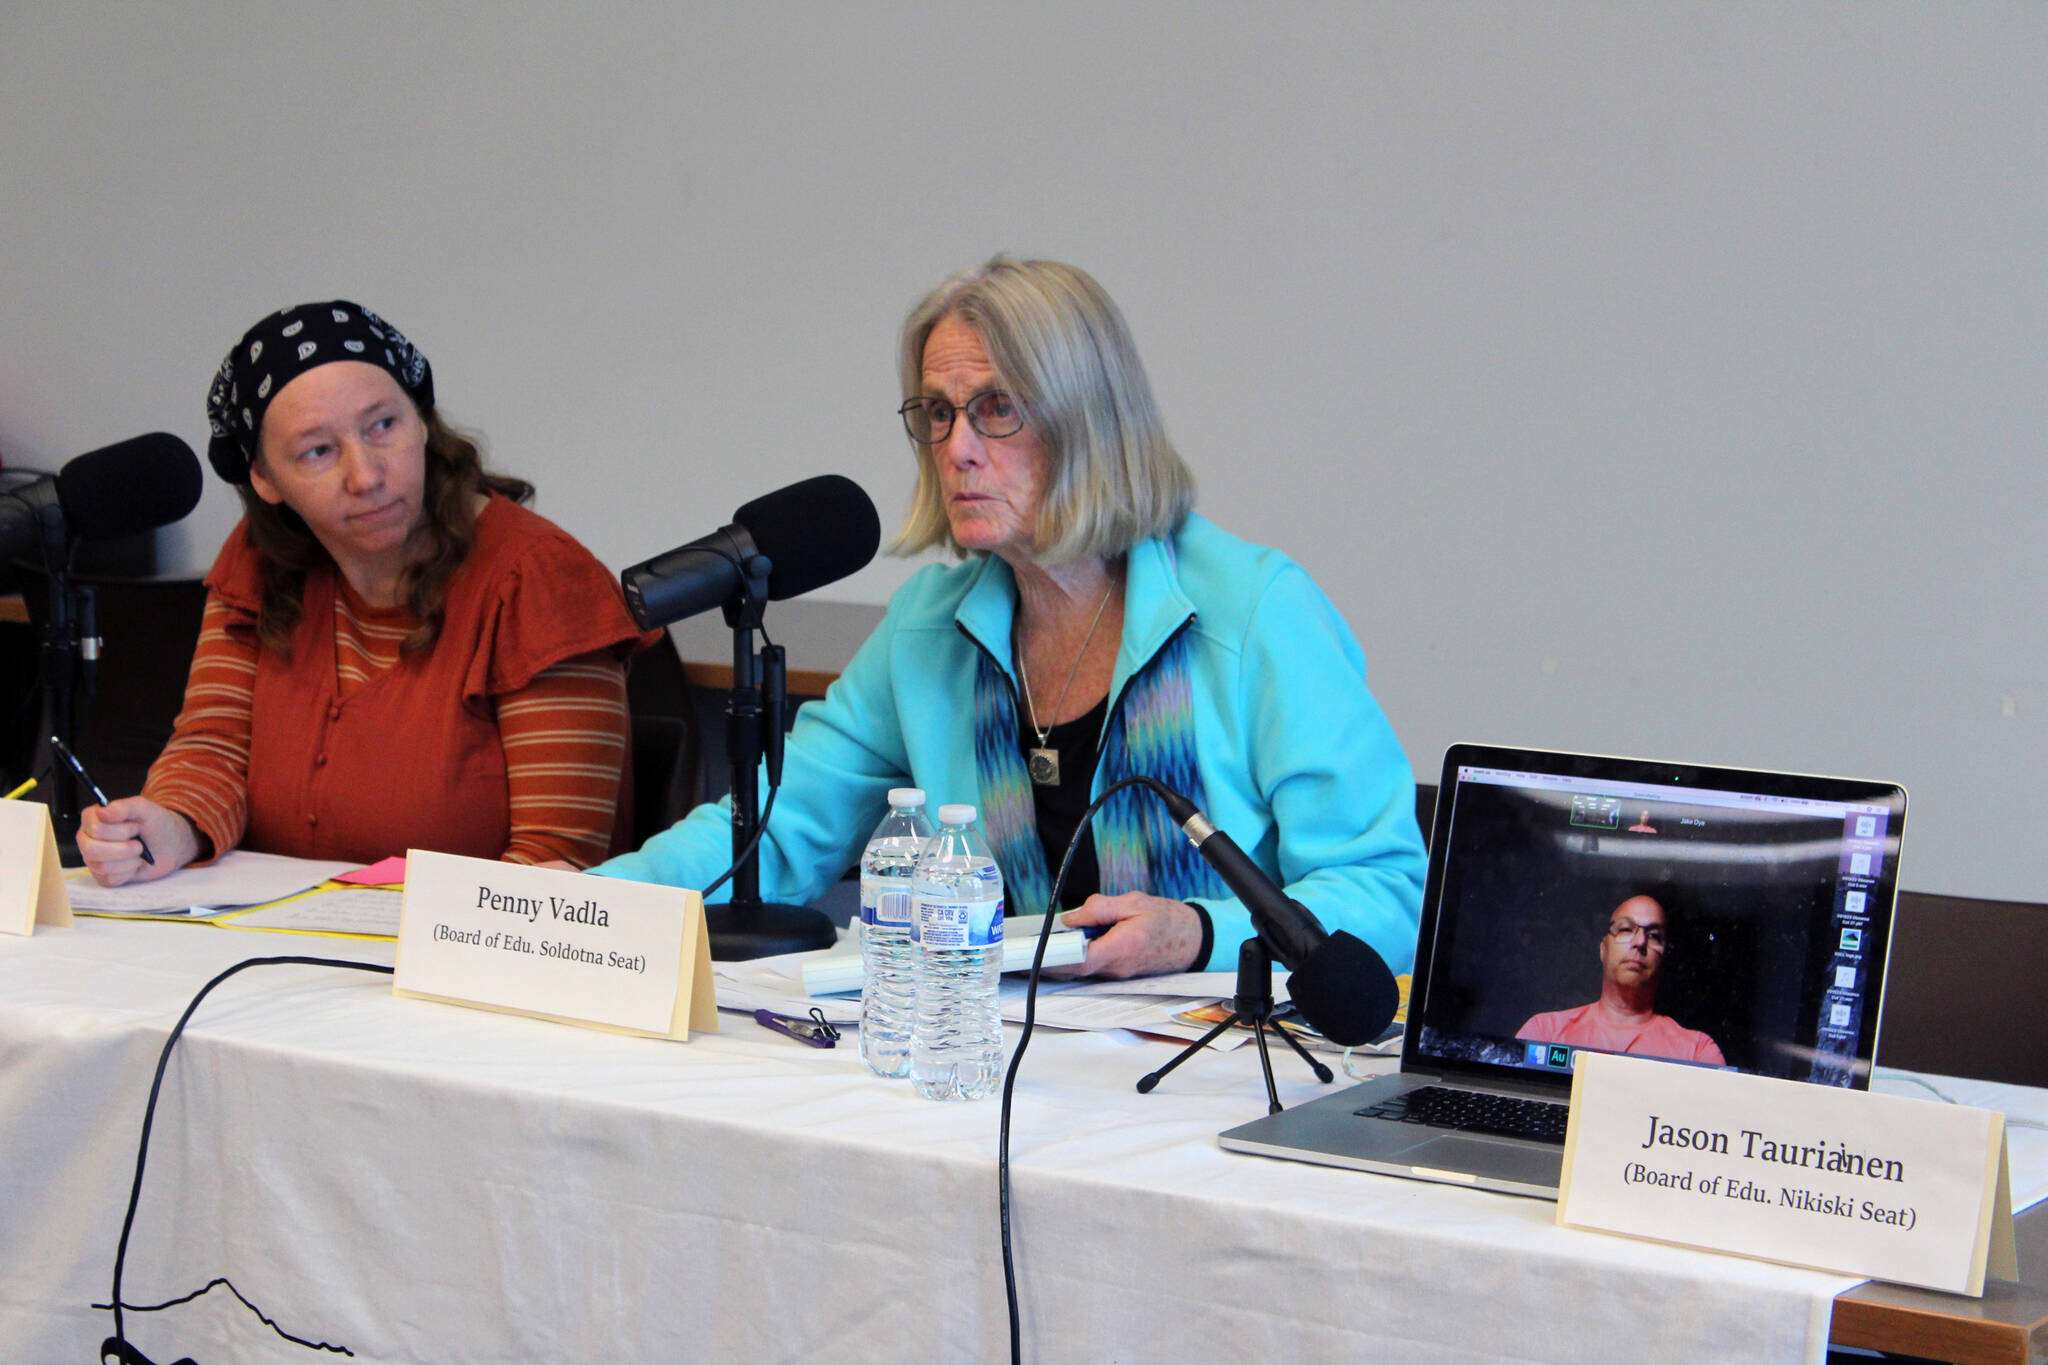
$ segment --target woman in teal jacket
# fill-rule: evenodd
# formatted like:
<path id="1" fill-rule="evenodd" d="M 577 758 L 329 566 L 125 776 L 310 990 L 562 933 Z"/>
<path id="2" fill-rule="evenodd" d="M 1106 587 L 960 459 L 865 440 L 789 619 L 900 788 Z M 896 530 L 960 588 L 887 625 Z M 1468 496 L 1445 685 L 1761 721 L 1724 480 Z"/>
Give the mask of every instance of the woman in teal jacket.
<path id="1" fill-rule="evenodd" d="M 905 321 L 900 358 L 904 420 L 920 465 L 912 510 L 895 548 L 906 553 L 945 544 L 966 562 L 923 569 L 893 596 L 885 619 L 822 700 L 799 711 L 760 859 L 761 893 L 769 901 L 813 901 L 855 861 L 893 786 L 919 785 L 934 802 L 973 802 L 1004 872 L 1011 915 L 1039 912 L 1082 809 L 1105 787 L 1131 773 L 1148 773 L 1185 794 L 1327 927 L 1357 934 L 1399 972 L 1412 962 L 1425 854 L 1415 822 L 1412 771 L 1366 684 L 1364 656 L 1340 614 L 1301 568 L 1276 551 L 1248 544 L 1192 513 L 1193 479 L 1165 436 L 1122 314 L 1090 276 L 1068 265 L 998 258 L 935 289 Z M 1079 847 L 1062 900 L 1069 925 L 1104 926 L 1081 971 L 1115 977 L 1233 966 L 1250 919 L 1148 792 L 1113 797 Z M 699 887 L 723 870 L 732 852 L 724 803 L 701 808 L 639 850 L 594 869 L 604 875 Z"/>

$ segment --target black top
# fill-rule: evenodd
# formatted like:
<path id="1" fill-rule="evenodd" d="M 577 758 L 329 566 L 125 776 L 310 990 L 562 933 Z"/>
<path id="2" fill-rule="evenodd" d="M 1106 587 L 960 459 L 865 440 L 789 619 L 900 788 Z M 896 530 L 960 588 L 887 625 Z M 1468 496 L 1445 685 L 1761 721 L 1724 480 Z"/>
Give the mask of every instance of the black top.
<path id="1" fill-rule="evenodd" d="M 1045 746 L 1058 753 L 1061 782 L 1057 786 L 1031 785 L 1039 838 L 1044 851 L 1048 880 L 1057 876 L 1060 861 L 1090 801 L 1108 703 L 1107 696 L 1079 718 L 1050 727 Z M 1093 838 L 1082 839 L 1060 896 L 1060 909 L 1074 909 L 1100 889 L 1100 872 Z M 1026 754 L 1040 746 L 1037 735 L 1020 714 L 1019 723 L 1020 744 Z"/>
<path id="2" fill-rule="evenodd" d="M 1019 715 L 1019 743 L 1027 757 L 1033 748 L 1048 747 L 1058 753 L 1061 782 L 1053 787 L 1031 783 L 1037 827 L 1046 862 L 1048 881 L 1057 876 L 1060 862 L 1088 804 L 1098 762 L 1108 703 L 1108 696 L 1075 720 L 1050 727 L 1045 745 L 1040 746 L 1036 732 Z M 1092 837 L 1081 840 L 1060 896 L 1059 910 L 1074 910 L 1100 889 L 1100 869 Z M 1214 943 L 1213 924 L 1205 907 L 1189 903 L 1200 919 L 1201 939 L 1189 970 L 1204 970 Z"/>

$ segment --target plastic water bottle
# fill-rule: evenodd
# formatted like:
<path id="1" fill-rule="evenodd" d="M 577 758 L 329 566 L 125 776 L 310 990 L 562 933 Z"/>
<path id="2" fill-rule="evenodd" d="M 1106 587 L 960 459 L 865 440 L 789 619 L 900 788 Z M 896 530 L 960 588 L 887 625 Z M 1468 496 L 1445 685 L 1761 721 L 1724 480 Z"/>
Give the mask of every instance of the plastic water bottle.
<path id="1" fill-rule="evenodd" d="M 863 967 L 859 1043 L 862 1060 L 879 1076 L 900 1077 L 908 1074 L 916 973 L 915 946 L 913 940 L 913 874 L 917 857 L 935 831 L 924 813 L 925 793 L 918 788 L 897 788 L 889 791 L 889 810 L 872 834 L 860 863 L 860 932 Z"/>
<path id="2" fill-rule="evenodd" d="M 999 1089 L 1004 1057 L 998 992 L 1002 968 L 1004 900 L 1002 875 L 976 824 L 976 807 L 959 804 L 939 807 L 939 830 L 922 850 L 914 871 L 917 972 L 910 1075 L 917 1094 L 928 1099 L 980 1099 Z"/>

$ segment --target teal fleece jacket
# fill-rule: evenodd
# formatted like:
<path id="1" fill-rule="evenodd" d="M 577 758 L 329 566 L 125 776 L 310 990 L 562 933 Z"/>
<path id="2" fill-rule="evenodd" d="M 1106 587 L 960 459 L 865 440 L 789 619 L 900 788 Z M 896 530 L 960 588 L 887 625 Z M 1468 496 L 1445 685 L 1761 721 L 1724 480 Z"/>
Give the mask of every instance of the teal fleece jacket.
<path id="1" fill-rule="evenodd" d="M 1124 630 L 1109 696 L 1121 699 L 1126 682 L 1179 630 L 1188 629 L 1196 746 L 1209 818 L 1330 930 L 1346 929 L 1372 946 L 1397 974 L 1412 966 L 1426 856 L 1415 818 L 1413 774 L 1388 721 L 1366 686 L 1364 655 L 1345 621 L 1304 570 L 1277 551 L 1250 544 L 1192 515 L 1170 539 L 1142 542 L 1129 554 Z M 1016 597 L 1010 570 L 1000 559 L 985 557 L 923 568 L 893 596 L 884 619 L 821 701 L 802 707 L 788 741 L 782 786 L 760 846 L 760 893 L 768 902 L 813 902 L 856 861 L 894 786 L 921 786 L 930 804 L 979 803 L 972 708 L 979 655 L 986 651 L 1016 686 L 1010 633 Z M 724 870 L 731 856 L 729 799 L 701 807 L 639 849 L 591 869 L 599 875 L 700 887 Z M 1248 913 L 1235 898 L 1200 898 L 1214 929 L 1208 969 L 1234 969 L 1239 945 L 1253 934 Z"/>

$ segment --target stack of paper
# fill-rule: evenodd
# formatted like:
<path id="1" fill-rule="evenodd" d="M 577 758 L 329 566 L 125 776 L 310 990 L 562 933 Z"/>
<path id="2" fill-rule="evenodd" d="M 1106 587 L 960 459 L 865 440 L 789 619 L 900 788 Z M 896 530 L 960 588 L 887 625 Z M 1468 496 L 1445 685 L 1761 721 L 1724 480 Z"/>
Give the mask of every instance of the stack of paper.
<path id="1" fill-rule="evenodd" d="M 404 892 L 385 888 L 341 885 L 327 887 L 256 908 L 234 912 L 216 920 L 222 927 L 280 932 L 396 938 L 399 931 Z"/>
<path id="2" fill-rule="evenodd" d="M 1174 1013 L 1214 1001 L 1234 990 L 1235 973 L 1191 973 L 1129 981 L 1040 980 L 1036 1020 L 1046 1027 L 1081 1030 L 1125 1029 L 1192 1038 L 1200 1033 L 1172 1020 Z M 717 998 L 721 1009 L 748 1011 L 763 1008 L 801 1016 L 816 1005 L 835 1025 L 859 1021 L 860 962 L 856 936 L 843 932 L 839 944 L 831 949 L 715 965 Z M 1036 917 L 1006 923 L 1005 969 L 1014 973 L 1026 970 L 1036 949 Z M 1086 947 L 1081 933 L 1059 930 L 1048 940 L 1046 963 L 1053 966 L 1082 960 Z M 1025 1017 L 1026 983 L 1021 975 L 1011 974 L 1003 982 L 1000 999 L 1003 1017 L 1017 1023 Z M 1241 1045 L 1244 1038 L 1227 1036 L 1214 1046 L 1225 1048 Z"/>
<path id="3" fill-rule="evenodd" d="M 799 965 L 804 994 L 815 996 L 859 991 L 862 979 L 862 961 L 856 933 L 847 935 L 839 945 L 817 954 L 791 955 L 803 958 Z M 1025 916 L 1004 921 L 1003 972 L 1028 971 L 1036 952 L 1043 916 Z M 1086 958 L 1086 938 L 1079 930 L 1056 930 L 1047 941 L 1044 965 L 1050 967 L 1077 964 Z"/>
<path id="4" fill-rule="evenodd" d="M 160 879 L 109 888 L 100 886 L 83 870 L 66 881 L 67 894 L 74 912 L 111 916 L 180 916 L 198 918 L 217 915 L 233 908 L 263 904 L 303 892 L 359 865 L 349 861 L 321 861 L 234 850 L 207 866 L 183 868 Z"/>

